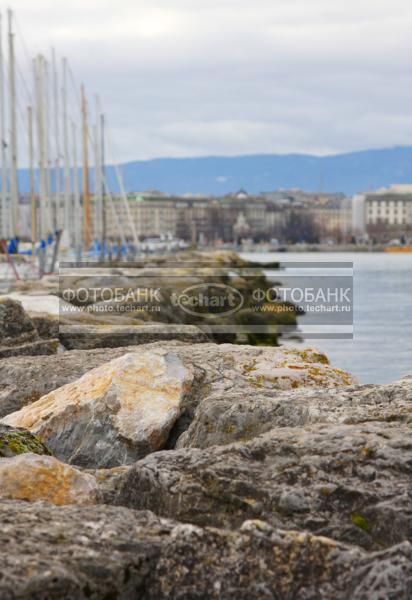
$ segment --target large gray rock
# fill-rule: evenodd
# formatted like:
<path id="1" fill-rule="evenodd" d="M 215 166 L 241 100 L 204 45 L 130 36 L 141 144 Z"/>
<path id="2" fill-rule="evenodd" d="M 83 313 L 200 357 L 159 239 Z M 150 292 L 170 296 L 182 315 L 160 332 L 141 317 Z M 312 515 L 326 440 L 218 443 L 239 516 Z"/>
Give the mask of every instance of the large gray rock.
<path id="1" fill-rule="evenodd" d="M 60 323 L 58 335 L 60 340 L 64 347 L 70 350 L 77 349 L 112 348 L 146 344 L 164 340 L 178 340 L 193 343 L 204 343 L 208 341 L 208 337 L 202 330 L 195 326 L 182 324 L 176 325 L 171 324 L 139 323 L 133 319 L 123 319 L 119 317 L 101 319 L 97 317 L 88 324 L 64 321 Z"/>
<path id="2" fill-rule="evenodd" d="M 30 342 L 38 340 L 38 334 L 31 320 L 20 303 L 15 300 L 0 296 L 0 337 L 2 346 L 11 346 L 17 344 Z"/>
<path id="3" fill-rule="evenodd" d="M 3 359 L 16 356 L 38 356 L 53 355 L 57 353 L 59 349 L 59 341 L 57 340 L 39 340 L 14 346 L 0 347 L 0 359 Z"/>
<path id="4" fill-rule="evenodd" d="M 208 341 L 208 337 L 197 326 L 181 324 L 177 325 L 171 324 L 147 323 L 123 313 L 95 312 L 83 311 L 55 295 L 14 292 L 0 298 L 0 322 L 5 321 L 12 332 L 20 331 L 21 344 L 28 336 L 26 329 L 29 328 L 31 335 L 30 341 L 35 341 L 44 348 L 53 347 L 50 340 L 59 340 L 65 348 L 70 350 L 77 349 L 111 348 L 142 344 L 164 340 L 176 339 L 187 342 L 196 343 Z M 6 318 L 2 320 L 2 306 L 8 307 L 8 313 Z M 0 348 L 0 358 L 12 355 L 7 353 Z M 25 338 L 21 337 L 21 332 L 25 332 Z M 49 343 L 39 341 L 40 337 Z M 12 346 L 17 345 L 16 339 Z M 38 351 L 31 354 L 41 354 Z M 29 352 L 20 352 L 21 355 Z"/>
<path id="5" fill-rule="evenodd" d="M 324 355 L 312 349 L 297 349 L 245 346 L 226 344 L 210 344 L 192 345 L 182 344 L 173 346 L 173 351 L 185 365 L 191 365 L 195 372 L 196 391 L 188 398 L 181 416 L 172 433 L 168 446 L 170 449 L 176 445 L 190 445 L 191 433 L 186 437 L 185 432 L 196 417 L 198 408 L 215 405 L 219 414 L 219 403 L 222 402 L 222 411 L 236 401 L 245 402 L 245 407 L 249 401 L 256 402 L 269 398 L 271 402 L 282 396 L 289 390 L 319 390 L 330 389 L 330 396 L 336 390 L 355 383 L 354 377 L 332 366 Z M 233 428 L 228 430 L 226 439 L 222 442 L 212 439 L 217 424 L 214 419 L 206 424 L 206 429 L 210 437 L 205 445 L 216 443 L 225 443 L 235 440 Z M 257 435 L 260 431 L 252 429 L 249 436 Z"/>
<path id="6" fill-rule="evenodd" d="M 0 559 L 1 563 L 0 594 L 2 600 L 77 600 L 109 598 L 128 600 L 139 598 L 150 600 L 198 598 L 248 600 L 252 598 L 326 600 L 409 600 L 412 580 L 412 547 L 407 542 L 382 552 L 371 554 L 322 538 L 290 531 L 275 530 L 262 521 L 248 521 L 236 532 L 196 527 L 162 519 L 149 512 L 137 512 L 121 508 L 68 506 L 62 507 L 40 504 L 4 503 L 0 504 Z"/>
<path id="7" fill-rule="evenodd" d="M 349 375 L 330 366 L 324 356 L 312 350 L 292 351 L 286 349 L 208 344 L 190 345 L 172 342 L 168 344 L 144 345 L 137 351 L 112 360 L 80 378 L 3 417 L 3 422 L 9 425 L 26 428 L 41 438 L 59 459 L 84 467 L 105 468 L 129 464 L 151 452 L 167 447 L 173 447 L 180 434 L 188 427 L 199 402 L 206 402 L 209 394 L 228 395 L 241 392 L 254 397 L 259 390 L 271 390 L 274 394 L 288 388 L 329 386 L 334 387 L 352 381 Z M 55 364 L 49 365 L 55 372 Z"/>
<path id="8" fill-rule="evenodd" d="M 0 418 L 16 411 L 54 390 L 79 378 L 90 370 L 137 348 L 133 347 L 125 348 L 111 349 L 108 354 L 108 349 L 98 349 L 87 351 L 73 351 L 61 353 L 54 356 L 38 356 L 7 358 L 0 361 Z"/>
<path id="9" fill-rule="evenodd" d="M 95 315 L 81 310 L 60 298 L 57 294 L 49 294 L 45 293 L 40 290 L 29 290 L 24 293 L 13 292 L 0 298 L 19 302 L 30 318 L 41 338 L 45 339 L 63 337 L 60 332 L 64 326 L 72 328 L 90 326 L 91 330 L 94 326 L 99 325 L 103 328 L 108 325 L 116 324 L 121 325 L 128 325 L 132 326 L 137 324 L 136 320 L 123 315 L 113 316 L 109 314 L 101 315 Z M 84 347 L 97 347 L 91 345 Z"/>
<path id="10" fill-rule="evenodd" d="M 175 354 L 159 348 L 126 354 L 92 370 L 79 379 L 53 391 L 35 402 L 7 416 L 2 421 L 8 425 L 27 428 L 45 442 L 57 458 L 76 465 L 96 467 L 112 467 L 131 463 L 148 453 L 164 447 L 172 427 L 182 412 L 185 396 L 191 393 L 194 376 L 193 370 L 185 367 Z"/>
<path id="11" fill-rule="evenodd" d="M 189 447 L 204 448 L 214 445 L 222 445 L 251 439 L 276 427 L 302 427 L 315 423 L 353 424 L 375 420 L 389 422 L 393 421 L 412 424 L 412 377 L 407 377 L 389 385 L 360 385 L 336 389 L 299 389 L 281 393 L 261 388 L 258 393 L 239 389 L 232 389 L 224 396 L 219 392 L 209 394 L 196 408 L 193 419 L 188 429 L 178 439 L 176 447 Z"/>
<path id="12" fill-rule="evenodd" d="M 5 297 L 0 295 L 0 359 L 13 356 L 28 355 L 42 355 L 55 354 L 58 347 L 58 340 L 52 339 L 46 341 L 40 339 L 39 335 L 31 319 L 19 301 Z"/>
<path id="13" fill-rule="evenodd" d="M 238 527 L 247 518 L 263 519 L 278 527 L 306 530 L 338 540 L 375 549 L 412 539 L 412 443 L 410 426 L 401 423 L 373 422 L 356 425 L 307 425 L 303 428 L 276 428 L 248 442 L 203 449 L 186 449 L 158 452 L 138 462 L 120 477 L 119 487 L 115 502 L 134 508 L 154 510 L 157 514 L 200 525 Z"/>
<path id="14" fill-rule="evenodd" d="M 62 353 L 52 357 L 13 358 L 0 361 L 0 417 L 15 411 L 63 385 L 74 381 L 88 371 L 102 364 L 132 351 L 136 352 L 159 348 L 175 354 L 187 368 L 193 368 L 195 375 L 196 392 L 188 398 L 174 433 L 175 440 L 189 426 L 197 406 L 202 400 L 209 397 L 227 399 L 239 392 L 247 396 L 258 397 L 266 393 L 276 394 L 287 388 L 302 387 L 318 388 L 327 387 L 336 388 L 351 384 L 353 380 L 349 375 L 331 366 L 323 355 L 314 351 L 243 346 L 210 344 L 190 344 L 171 340 L 144 345 L 106 349 L 76 350 Z"/>

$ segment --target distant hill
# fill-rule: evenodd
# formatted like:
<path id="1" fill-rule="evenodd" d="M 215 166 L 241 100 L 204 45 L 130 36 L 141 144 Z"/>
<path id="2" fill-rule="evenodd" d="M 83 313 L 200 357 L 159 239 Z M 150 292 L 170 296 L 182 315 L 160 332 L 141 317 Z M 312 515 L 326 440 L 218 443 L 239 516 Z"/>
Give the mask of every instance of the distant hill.
<path id="1" fill-rule="evenodd" d="M 343 192 L 350 196 L 357 192 L 375 189 L 395 183 L 412 183 L 412 147 L 395 147 L 387 149 L 361 151 L 333 156 L 321 157 L 295 154 L 285 155 L 257 155 L 230 157 L 168 158 L 126 163 L 121 167 L 127 192 L 154 189 L 173 194 L 197 193 L 219 195 L 236 191 L 240 188 L 245 188 L 250 194 L 282 188 L 299 188 L 306 191 L 326 191 Z M 118 191 L 113 167 L 108 167 L 107 176 L 111 190 Z M 26 191 L 28 187 L 28 173 L 23 169 L 20 173 L 21 188 Z"/>

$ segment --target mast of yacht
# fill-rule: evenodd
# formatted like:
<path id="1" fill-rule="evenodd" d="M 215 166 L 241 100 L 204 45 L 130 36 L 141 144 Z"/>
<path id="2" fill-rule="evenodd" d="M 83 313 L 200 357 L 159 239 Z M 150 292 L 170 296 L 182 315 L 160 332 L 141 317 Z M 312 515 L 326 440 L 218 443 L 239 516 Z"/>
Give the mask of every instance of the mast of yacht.
<path id="1" fill-rule="evenodd" d="M 81 90 L 81 101 L 82 123 L 82 137 L 83 159 L 83 213 L 84 235 L 84 241 L 86 252 L 89 248 L 91 243 L 91 225 L 90 202 L 89 174 L 88 159 L 88 116 L 87 103 L 84 86 L 82 83 Z"/>
<path id="2" fill-rule="evenodd" d="M 98 144 L 99 136 L 97 123 L 93 123 L 92 129 L 93 131 L 92 141 L 93 145 L 93 175 L 94 173 L 93 182 L 93 201 L 91 209 L 93 224 L 93 240 L 100 240 L 100 215 L 101 217 L 100 208 L 99 171 L 99 153 Z"/>
<path id="3" fill-rule="evenodd" d="M 9 237 L 9 216 L 7 196 L 7 165 L 6 150 L 7 146 L 6 141 L 6 133 L 5 114 L 6 110 L 4 89 L 5 85 L 4 70 L 3 41 L 3 34 L 2 17 L 0 13 L 0 141 L 1 149 L 0 153 L 1 161 L 1 226 L 0 235 L 1 239 L 5 239 Z"/>
<path id="4" fill-rule="evenodd" d="M 9 105 L 10 127 L 10 163 L 11 167 L 10 180 L 11 206 L 11 234 L 16 240 L 18 233 L 19 209 L 19 195 L 18 186 L 17 163 L 17 130 L 16 107 L 16 93 L 15 70 L 14 35 L 13 28 L 13 13 L 9 8 L 8 13 L 8 20 L 9 60 Z"/>
<path id="5" fill-rule="evenodd" d="M 46 256 L 47 217 L 47 189 L 45 157 L 45 130 L 44 97 L 44 56 L 38 55 L 34 62 L 36 109 L 37 139 L 39 180 L 39 204 L 38 237 L 41 244 L 39 250 L 39 268 L 41 276 L 45 272 Z"/>
<path id="6" fill-rule="evenodd" d="M 104 114 L 100 114 L 100 139 L 101 147 L 100 151 L 101 173 L 101 217 L 102 227 L 101 250 L 101 260 L 104 260 L 105 256 L 106 236 L 106 217 L 105 194 L 105 119 Z"/>
<path id="7" fill-rule="evenodd" d="M 41 56 L 39 55 L 35 58 L 34 65 L 35 88 L 36 94 L 36 122 L 37 138 L 38 158 L 39 180 L 39 239 L 44 240 L 45 217 L 44 212 L 44 199 L 46 192 L 45 188 L 44 167 L 44 156 L 43 133 L 42 103 L 41 82 L 41 70 L 40 66 L 41 60 Z"/>
<path id="8" fill-rule="evenodd" d="M 81 260 L 82 233 L 81 226 L 81 208 L 80 203 L 79 180 L 78 162 L 77 153 L 77 143 L 76 126 L 74 122 L 72 122 L 72 142 L 73 164 L 73 180 L 74 202 L 74 235 L 76 258 L 77 262 Z"/>
<path id="9" fill-rule="evenodd" d="M 50 133 L 51 110 L 50 93 L 50 65 L 44 57 L 44 110 L 45 142 L 45 154 L 46 176 L 47 200 L 48 233 L 57 229 L 56 222 L 56 210 L 52 190 L 52 165 L 51 156 Z"/>
<path id="10" fill-rule="evenodd" d="M 34 171 L 34 153 L 33 130 L 33 110 L 31 106 L 27 107 L 28 129 L 29 157 L 29 167 L 30 189 L 31 218 L 31 230 L 32 252 L 33 257 L 34 255 L 35 245 L 37 241 L 37 212 L 35 192 Z"/>
<path id="11" fill-rule="evenodd" d="M 44 103 L 43 90 L 44 92 L 44 56 L 38 55 L 36 59 L 36 105 L 37 129 L 38 151 L 38 162 L 40 186 L 39 187 L 39 202 L 40 206 L 39 233 L 40 240 L 44 241 L 47 233 L 46 229 L 47 213 L 46 197 L 47 193 L 45 142 Z"/>
<path id="12" fill-rule="evenodd" d="M 70 219 L 70 181 L 69 158 L 69 140 L 68 125 L 67 102 L 67 59 L 63 57 L 62 62 L 63 73 L 62 92 L 63 124 L 63 141 L 64 163 L 64 228 L 69 233 L 71 239 L 71 233 L 72 231 Z"/>
<path id="13" fill-rule="evenodd" d="M 61 229 L 62 225 L 61 202 L 61 183 L 60 160 L 60 138 L 59 115 L 58 83 L 58 75 L 56 63 L 56 55 L 54 47 L 51 50 L 52 61 L 51 64 L 52 77 L 53 99 L 53 114 L 54 126 L 55 148 L 55 162 L 54 166 L 55 178 L 55 198 L 56 220 L 57 229 Z"/>
<path id="14" fill-rule="evenodd" d="M 94 133 L 93 139 L 94 143 L 94 221 L 95 226 L 94 231 L 94 237 L 100 242 L 102 235 L 102 212 L 101 208 L 102 202 L 102 182 L 101 159 L 101 153 L 100 108 L 98 96 L 95 96 L 95 121 L 93 129 Z"/>

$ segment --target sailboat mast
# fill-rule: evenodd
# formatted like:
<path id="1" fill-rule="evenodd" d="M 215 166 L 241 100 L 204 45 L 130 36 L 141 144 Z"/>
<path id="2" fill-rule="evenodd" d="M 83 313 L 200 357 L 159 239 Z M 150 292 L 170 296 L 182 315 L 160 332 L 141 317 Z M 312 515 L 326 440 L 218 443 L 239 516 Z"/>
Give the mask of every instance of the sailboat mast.
<path id="1" fill-rule="evenodd" d="M 91 225 L 90 202 L 89 173 L 88 160 L 88 126 L 87 103 L 85 93 L 84 84 L 81 87 L 81 98 L 82 120 L 82 136 L 83 158 L 83 190 L 84 236 L 85 249 L 87 250 L 91 243 Z"/>
<path id="2" fill-rule="evenodd" d="M 67 59 L 63 57 L 62 62 L 63 73 L 62 94 L 63 120 L 63 141 L 64 163 L 64 228 L 71 234 L 70 211 L 70 182 L 69 159 L 69 149 L 68 145 L 69 143 L 67 105 Z"/>
<path id="3" fill-rule="evenodd" d="M 6 113 L 4 88 L 5 84 L 4 71 L 3 40 L 3 35 L 2 18 L 0 14 L 0 138 L 1 150 L 0 154 L 1 160 L 1 224 L 0 235 L 2 239 L 9 237 L 9 221 L 7 195 L 7 175 L 6 140 L 5 117 L 5 111 Z"/>
<path id="4" fill-rule="evenodd" d="M 101 149 L 100 153 L 101 171 L 101 214 L 102 228 L 101 251 L 101 258 L 103 261 L 105 256 L 106 234 L 106 217 L 105 194 L 105 128 L 105 119 L 104 114 L 100 114 L 100 133 Z"/>
<path id="5" fill-rule="evenodd" d="M 39 200 L 40 204 L 40 225 L 39 232 L 41 241 L 45 239 L 47 233 L 46 228 L 47 216 L 47 185 L 45 163 L 44 107 L 44 59 L 40 54 L 36 61 L 36 102 L 37 124 L 39 159 L 38 165 L 39 169 L 40 179 Z"/>
<path id="6" fill-rule="evenodd" d="M 93 235 L 94 239 L 100 239 L 100 206 L 99 179 L 99 152 L 98 148 L 99 138 L 97 123 L 93 123 L 93 134 L 92 138 L 93 142 L 93 153 L 94 163 L 93 167 L 94 179 L 94 186 L 93 193 L 94 201 L 92 205 L 93 229 Z"/>
<path id="7" fill-rule="evenodd" d="M 94 136 L 93 135 L 94 142 L 94 184 L 95 206 L 94 215 L 95 231 L 94 231 L 96 239 L 101 240 L 102 234 L 102 213 L 101 209 L 102 201 L 102 182 L 101 159 L 101 154 L 100 107 L 98 96 L 95 96 L 95 113 Z"/>
<path id="8" fill-rule="evenodd" d="M 56 211 L 53 200 L 52 187 L 52 164 L 51 157 L 50 134 L 50 118 L 51 114 L 50 107 L 50 66 L 47 60 L 44 57 L 43 61 L 44 67 L 44 121 L 45 143 L 45 154 L 46 176 L 47 198 L 47 209 L 48 227 L 49 231 L 57 229 L 56 224 Z"/>
<path id="9" fill-rule="evenodd" d="M 54 167 L 55 175 L 55 198 L 56 220 L 57 229 L 62 228 L 61 199 L 61 183 L 60 160 L 60 138 L 59 115 L 58 84 L 58 75 L 56 63 L 56 55 L 54 47 L 51 49 L 52 59 L 52 67 L 51 65 L 52 75 L 53 101 L 54 135 L 55 137 L 55 163 Z"/>
<path id="10" fill-rule="evenodd" d="M 13 28 L 13 13 L 9 8 L 8 13 L 8 25 L 9 31 L 8 35 L 9 43 L 9 100 L 10 122 L 10 160 L 11 168 L 10 181 L 11 203 L 11 232 L 13 237 L 17 237 L 18 232 L 19 206 L 18 178 L 17 173 L 17 131 L 16 108 L 16 94 L 15 71 L 14 37 Z"/>
<path id="11" fill-rule="evenodd" d="M 73 163 L 73 180 L 74 202 L 74 236 L 76 255 L 76 259 L 80 261 L 81 255 L 81 214 L 79 183 L 78 159 L 77 157 L 77 143 L 76 126 L 74 122 L 72 122 L 72 141 Z"/>
<path id="12" fill-rule="evenodd" d="M 37 217 L 34 176 L 34 153 L 33 130 L 33 110 L 30 105 L 27 110 L 28 124 L 29 159 L 30 194 L 31 212 L 31 237 L 33 248 L 37 240 Z"/>

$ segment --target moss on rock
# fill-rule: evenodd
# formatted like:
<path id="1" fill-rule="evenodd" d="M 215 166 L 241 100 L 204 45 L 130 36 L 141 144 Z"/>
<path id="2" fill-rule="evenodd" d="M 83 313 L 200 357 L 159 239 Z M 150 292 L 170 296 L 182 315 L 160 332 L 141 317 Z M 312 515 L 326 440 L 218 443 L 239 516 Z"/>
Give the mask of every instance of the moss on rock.
<path id="1" fill-rule="evenodd" d="M 366 518 L 356 513 L 352 513 L 351 518 L 353 524 L 358 527 L 364 531 L 368 533 L 370 533 L 371 529 L 370 525 Z"/>
<path id="2" fill-rule="evenodd" d="M 0 458 L 7 458 L 26 453 L 32 453 L 42 455 L 51 455 L 49 449 L 43 444 L 39 438 L 28 431 L 24 429 L 8 426 L 9 425 L 0 424 Z"/>

